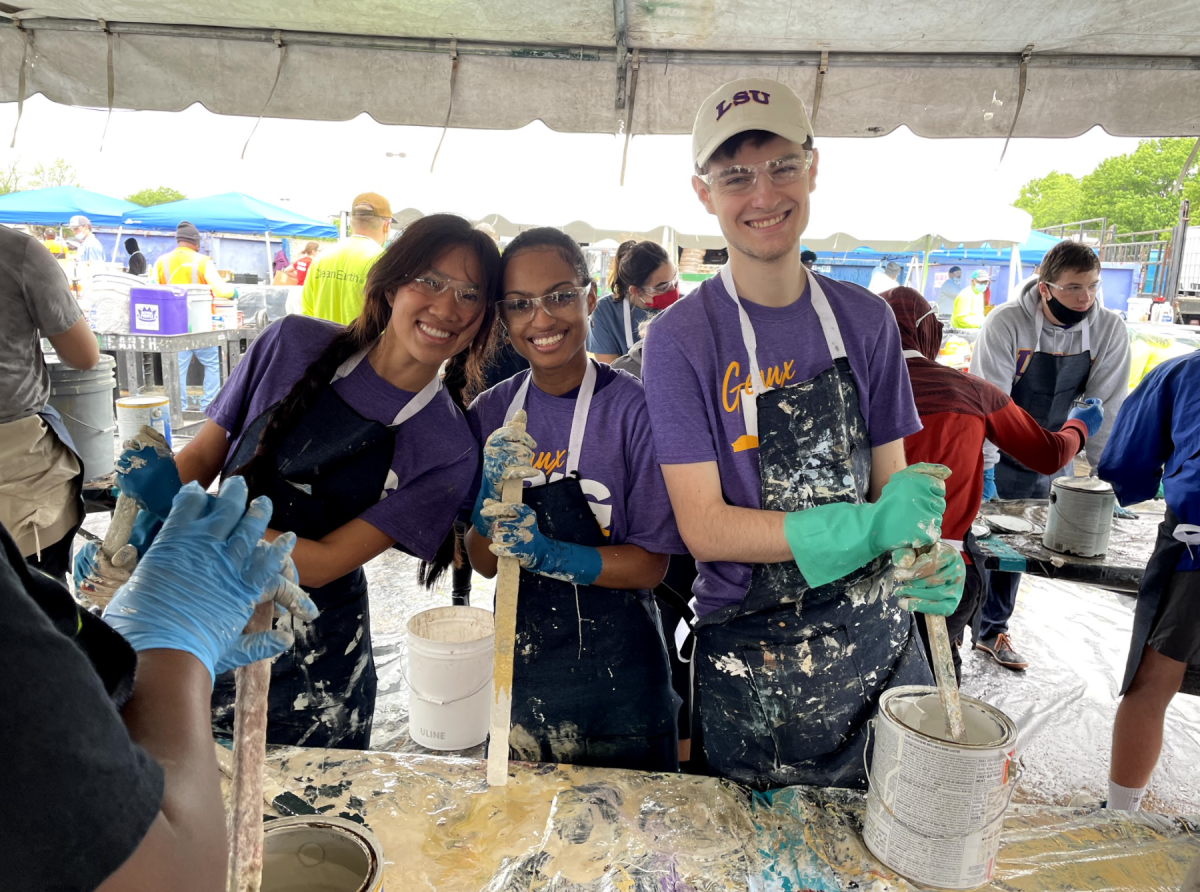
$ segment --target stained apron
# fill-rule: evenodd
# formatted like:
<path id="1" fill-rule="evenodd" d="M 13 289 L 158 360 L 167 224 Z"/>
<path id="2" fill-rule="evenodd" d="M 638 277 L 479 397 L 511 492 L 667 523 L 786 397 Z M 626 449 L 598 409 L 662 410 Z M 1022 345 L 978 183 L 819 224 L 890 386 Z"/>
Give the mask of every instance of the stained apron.
<path id="1" fill-rule="evenodd" d="M 1073 403 L 1084 393 L 1091 369 L 1089 321 L 1085 319 L 1081 324 L 1083 351 L 1078 354 L 1062 356 L 1039 351 L 1033 354 L 1024 373 L 1013 385 L 1011 395 L 1013 402 L 1025 411 L 1045 430 L 1058 432 L 1068 419 Z M 994 471 L 997 493 L 1000 499 L 1036 499 L 1049 497 L 1051 477 L 1032 470 L 1002 452 Z M 1073 459 L 1061 472 L 1070 476 Z"/>
<path id="2" fill-rule="evenodd" d="M 360 567 L 321 587 L 303 586 L 321 612 L 311 623 L 290 616 L 275 619 L 275 627 L 292 630 L 295 644 L 273 662 L 269 695 L 267 740 L 270 744 L 365 749 L 370 742 L 377 683 L 371 644 L 369 605 L 365 575 Z M 299 537 L 317 541 L 360 515 L 381 498 L 391 468 L 399 426 L 427 405 L 441 386 L 436 378 L 407 404 L 389 426 L 361 416 L 336 393 L 331 384 L 350 374 L 366 354 L 366 349 L 347 360 L 282 445 L 275 460 L 275 470 L 263 493 L 273 500 L 270 529 L 293 532 Z M 228 734 L 233 729 L 235 688 L 233 671 L 218 676 L 212 697 L 214 728 Z M 274 409 L 274 405 L 245 428 L 233 457 L 227 463 L 222 476 L 228 476 L 253 456 L 261 432 Z"/>
<path id="3" fill-rule="evenodd" d="M 912 616 L 897 604 L 888 554 L 838 580 L 812 589 L 793 561 L 753 565 L 750 586 L 743 600 L 698 619 L 695 666 L 704 751 L 710 771 L 761 790 L 795 784 L 865 788 L 863 753 L 867 725 L 885 688 L 895 685 L 933 683 Z M 738 305 L 753 383 L 754 398 L 742 395 L 748 437 L 758 442 L 762 510 L 796 511 L 834 502 L 863 503 L 870 484 L 871 446 L 851 370 L 836 321 L 816 275 L 809 273 L 811 296 L 833 361 L 830 367 L 809 381 L 770 391 L 762 383 L 751 322 L 738 298 L 727 266 L 721 272 L 727 291 Z"/>
<path id="4" fill-rule="evenodd" d="M 672 771 L 678 767 L 677 716 L 680 702 L 673 689 L 659 613 L 649 590 L 628 590 L 574 584 L 521 570 L 514 663 L 510 759 L 653 771 Z M 564 478 L 524 490 L 522 500 L 536 512 L 539 531 L 549 538 L 594 548 L 608 545 L 580 484 L 578 460 L 596 375 L 595 363 L 591 361 L 577 400 Z M 528 376 L 509 407 L 505 423 L 524 405 L 529 382 Z"/>

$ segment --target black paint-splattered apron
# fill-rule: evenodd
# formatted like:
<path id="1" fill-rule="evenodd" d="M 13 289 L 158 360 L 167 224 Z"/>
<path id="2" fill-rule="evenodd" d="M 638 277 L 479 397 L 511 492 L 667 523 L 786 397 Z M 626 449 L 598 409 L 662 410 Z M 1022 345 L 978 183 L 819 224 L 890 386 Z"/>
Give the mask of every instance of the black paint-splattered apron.
<path id="1" fill-rule="evenodd" d="M 272 744 L 365 749 L 369 744 L 376 693 L 376 674 L 371 645 L 369 605 L 365 575 L 361 566 L 324 586 L 306 589 L 321 612 L 312 623 L 289 617 L 276 619 L 276 627 L 288 627 L 295 635 L 295 645 L 273 662 L 269 696 L 267 741 Z M 366 349 L 347 360 L 283 444 L 276 458 L 276 471 L 265 492 L 273 501 L 272 529 L 293 532 L 299 537 L 317 541 L 355 518 L 382 498 L 394 456 L 397 428 L 427 405 L 441 387 L 436 378 L 407 404 L 389 426 L 363 417 L 336 394 L 331 383 L 349 375 L 366 355 Z M 235 689 L 232 671 L 218 677 L 213 695 L 214 725 L 221 732 L 232 731 Z M 250 459 L 274 406 L 243 430 L 236 452 L 225 467 L 226 476 Z"/>
<path id="2" fill-rule="evenodd" d="M 642 770 L 675 770 L 678 765 L 677 717 L 679 701 L 673 690 L 660 619 L 651 592 L 574 584 L 521 570 L 514 665 L 510 759 Z M 576 402 L 564 478 L 524 490 L 523 499 L 537 514 L 539 531 L 550 538 L 593 548 L 607 543 L 580 485 L 578 462 L 596 376 L 595 364 L 591 360 Z M 506 422 L 524 405 L 529 382 L 528 376 L 509 407 Z"/>
<path id="3" fill-rule="evenodd" d="M 728 606 L 698 619 L 695 662 L 703 745 L 710 772 L 762 789 L 796 784 L 865 788 L 864 734 L 882 691 L 893 685 L 933 683 L 911 615 L 897 605 L 888 554 L 842 578 L 813 590 L 793 561 L 754 565 L 749 589 L 742 603 Z M 871 446 L 846 352 L 835 318 L 816 275 L 808 273 L 812 299 L 833 361 L 832 366 L 809 381 L 768 392 L 762 383 L 753 329 L 726 267 L 721 273 L 726 288 L 738 306 L 755 394 L 741 394 L 748 437 L 758 439 L 762 510 L 795 511 L 836 502 L 863 503 L 870 484 Z"/>
<path id="4" fill-rule="evenodd" d="M 1024 373 L 1012 386 L 1011 399 L 1046 430 L 1058 432 L 1068 419 L 1073 403 L 1084 393 L 1091 369 L 1089 321 L 1085 319 L 1081 322 L 1082 353 L 1064 356 L 1038 351 L 1033 354 Z M 1002 452 L 995 469 L 995 479 L 998 496 L 1003 499 L 1048 498 L 1052 478 L 1032 470 Z M 1041 330 L 1039 326 L 1039 343 L 1040 348 Z M 1069 462 L 1065 472 L 1072 466 Z"/>

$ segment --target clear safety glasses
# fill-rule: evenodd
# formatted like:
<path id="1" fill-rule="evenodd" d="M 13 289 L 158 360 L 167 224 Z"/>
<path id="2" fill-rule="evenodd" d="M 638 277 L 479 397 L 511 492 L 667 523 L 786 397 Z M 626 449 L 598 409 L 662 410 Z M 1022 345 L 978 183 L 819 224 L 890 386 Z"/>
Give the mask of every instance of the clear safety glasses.
<path id="1" fill-rule="evenodd" d="M 645 294 L 657 297 L 677 287 L 680 282 L 677 277 L 667 282 L 644 288 L 639 289 Z"/>
<path id="2" fill-rule="evenodd" d="M 1082 298 L 1085 293 L 1093 297 L 1097 296 L 1102 291 L 1102 282 L 1098 281 L 1089 285 L 1072 284 L 1063 286 L 1047 282 L 1047 286 L 1060 292 L 1065 296 L 1075 299 Z"/>
<path id="3" fill-rule="evenodd" d="M 486 303 L 486 298 L 473 283 L 451 281 L 432 272 L 411 279 L 412 286 L 431 298 L 436 298 L 448 291 L 452 291 L 457 309 L 473 318 L 482 311 Z"/>
<path id="4" fill-rule="evenodd" d="M 591 284 L 569 289 L 564 289 L 538 297 L 525 297 L 506 299 L 498 302 L 500 316 L 506 324 L 524 324 L 532 321 L 539 307 L 551 317 L 560 318 L 567 316 L 576 302 L 589 292 Z"/>
<path id="5" fill-rule="evenodd" d="M 775 159 L 753 165 L 736 165 L 698 177 L 720 195 L 737 195 L 751 192 L 757 184 L 759 175 L 764 174 L 768 176 L 772 185 L 779 187 L 790 185 L 801 179 L 808 171 L 812 162 L 812 150 L 804 150 L 799 153 L 794 153 Z"/>

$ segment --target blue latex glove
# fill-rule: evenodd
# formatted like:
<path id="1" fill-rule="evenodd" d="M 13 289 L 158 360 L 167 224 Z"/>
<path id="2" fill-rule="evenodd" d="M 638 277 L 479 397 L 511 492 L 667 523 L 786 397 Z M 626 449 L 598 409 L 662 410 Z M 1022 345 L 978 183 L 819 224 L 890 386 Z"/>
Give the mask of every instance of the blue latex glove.
<path id="1" fill-rule="evenodd" d="M 127 545 L 118 550 L 110 562 L 100 550 L 101 542 L 87 542 L 76 552 L 73 562 L 73 577 L 77 595 L 99 606 L 107 604 L 118 588 L 128 580 L 140 557 L 146 552 L 162 524 L 158 517 L 143 509 L 136 516 Z"/>
<path id="2" fill-rule="evenodd" d="M 1131 519 L 1137 519 L 1138 515 L 1134 512 L 1118 504 L 1114 504 L 1114 509 L 1113 514 L 1114 518 L 1130 520 Z"/>
<path id="3" fill-rule="evenodd" d="M 902 607 L 910 611 L 948 616 L 954 612 L 962 598 L 965 576 L 965 564 L 958 550 L 942 541 L 931 552 L 918 557 L 912 548 L 899 549 L 893 552 L 894 577 L 899 584 L 894 592 Z"/>
<path id="4" fill-rule="evenodd" d="M 983 470 L 983 482 L 982 501 L 987 502 L 997 499 L 998 497 L 995 481 L 995 466 Z"/>
<path id="5" fill-rule="evenodd" d="M 1086 426 L 1088 437 L 1094 436 L 1101 427 L 1104 415 L 1101 400 L 1097 398 L 1089 398 L 1084 400 L 1085 406 L 1079 406 L 1073 407 L 1068 416 L 1068 420 L 1077 419 L 1083 421 Z"/>
<path id="6" fill-rule="evenodd" d="M 153 445 L 143 443 L 135 437 L 127 442 L 123 451 L 116 462 L 117 484 L 122 494 L 132 498 L 142 507 L 162 520 L 171 512 L 172 501 L 182 485 L 174 459 L 169 449 L 160 451 Z"/>
<path id="7" fill-rule="evenodd" d="M 257 603 L 274 599 L 294 615 L 309 621 L 318 614 L 315 605 L 295 583 L 282 579 L 296 535 L 287 532 L 270 544 L 260 541 L 271 516 L 271 500 L 262 496 L 246 507 L 247 487 L 240 476 L 226 479 L 217 497 L 209 497 L 196 482 L 181 488 L 166 523 L 128 582 L 117 591 L 103 617 L 137 651 L 160 648 L 185 651 L 197 657 L 214 678 L 217 666 L 228 669 L 276 656 L 292 645 L 291 632 L 276 629 L 243 636 L 242 631 Z"/>
<path id="8" fill-rule="evenodd" d="M 491 520 L 493 536 L 490 551 L 498 557 L 516 558 L 522 567 L 531 572 L 572 583 L 587 585 L 595 581 L 602 571 L 602 560 L 598 549 L 550 539 L 541 534 L 537 526 L 537 515 L 531 507 L 523 504 L 508 505 L 490 499 L 482 510 L 483 517 Z"/>
<path id="9" fill-rule="evenodd" d="M 490 522 L 482 516 L 481 511 L 488 500 L 501 501 L 501 486 L 504 479 L 535 477 L 539 473 L 532 466 L 536 443 L 528 434 L 510 425 L 506 425 L 491 433 L 483 447 L 483 464 L 480 488 L 472 514 L 472 524 L 478 534 L 486 538 L 492 538 Z"/>

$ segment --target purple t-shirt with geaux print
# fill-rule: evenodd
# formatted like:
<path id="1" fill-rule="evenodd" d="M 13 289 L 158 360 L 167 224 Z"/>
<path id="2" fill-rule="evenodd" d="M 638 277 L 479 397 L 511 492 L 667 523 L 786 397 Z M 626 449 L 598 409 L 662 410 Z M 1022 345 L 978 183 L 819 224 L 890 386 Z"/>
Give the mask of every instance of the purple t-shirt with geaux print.
<path id="1" fill-rule="evenodd" d="M 469 493 L 478 472 L 479 448 L 464 416 L 443 387 L 428 405 L 398 427 L 393 460 L 377 501 L 358 517 L 392 538 L 408 553 L 429 561 L 452 526 L 459 506 Z M 235 454 L 243 431 L 260 415 L 282 399 L 343 326 L 308 317 L 292 315 L 269 326 L 257 338 L 206 411 L 209 417 L 230 434 L 230 456 Z M 351 408 L 366 418 L 388 425 L 416 394 L 394 387 L 377 375 L 365 357 L 348 376 L 337 381 L 332 388 Z"/>
<path id="2" fill-rule="evenodd" d="M 659 461 L 666 465 L 717 461 L 724 498 L 730 504 L 759 510 L 761 493 L 758 448 L 748 446 L 741 404 L 749 387 L 748 360 L 741 333 L 738 310 L 718 275 L 661 313 L 647 331 L 643 357 L 643 377 Z M 860 406 L 873 447 L 899 440 L 921 429 L 902 352 L 896 320 L 885 301 L 858 286 L 821 277 L 819 281 L 837 320 L 859 395 Z M 762 377 L 769 388 L 809 381 L 833 363 L 807 287 L 800 299 L 785 307 L 766 307 L 742 300 L 755 332 Z M 749 587 L 752 564 L 728 562 L 698 562 L 699 575 L 693 587 L 700 616 L 741 601 Z"/>
<path id="3" fill-rule="evenodd" d="M 597 380 L 587 420 L 578 468 L 582 489 L 609 545 L 632 544 L 656 554 L 687 553 L 677 530 L 654 447 L 642 383 L 629 374 L 597 362 Z M 527 432 L 537 444 L 534 465 L 542 474 L 526 481 L 527 487 L 555 481 L 564 475 L 577 390 L 563 396 L 548 395 L 531 382 L 526 396 Z M 522 372 L 479 395 L 468 408 L 468 421 L 481 444 L 504 423 L 507 408 L 529 373 Z"/>

